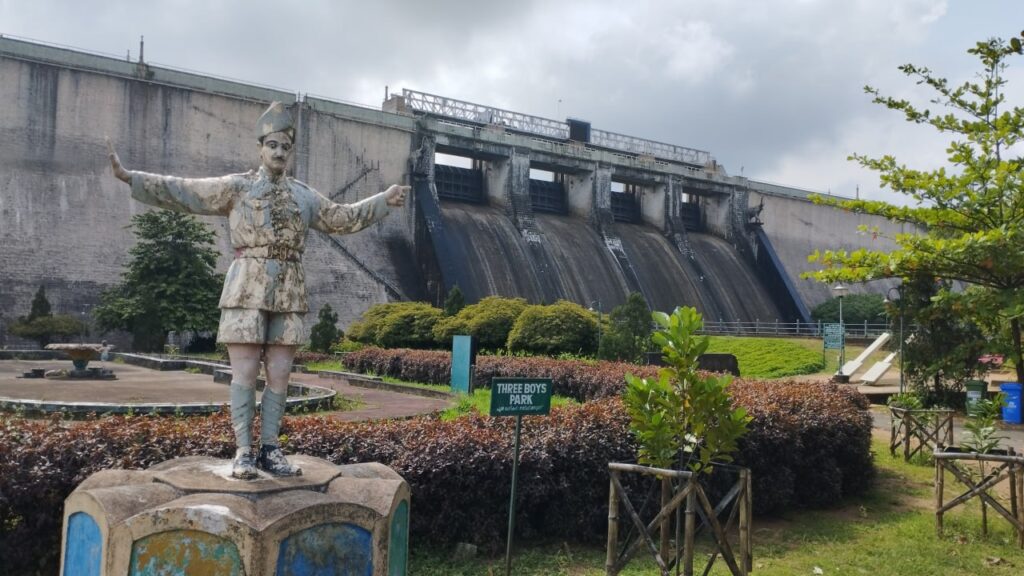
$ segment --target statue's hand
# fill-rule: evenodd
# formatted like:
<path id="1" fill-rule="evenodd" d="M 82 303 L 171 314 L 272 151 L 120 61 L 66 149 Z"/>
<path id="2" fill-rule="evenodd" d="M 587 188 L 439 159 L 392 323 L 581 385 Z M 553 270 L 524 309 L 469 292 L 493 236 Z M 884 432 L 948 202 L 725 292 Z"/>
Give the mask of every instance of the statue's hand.
<path id="1" fill-rule="evenodd" d="M 126 183 L 130 183 L 131 179 L 128 171 L 124 169 L 116 152 L 115 151 L 109 138 L 107 138 L 106 142 L 108 149 L 108 153 L 114 176 Z"/>
<path id="2" fill-rule="evenodd" d="M 406 196 L 411 190 L 411 186 L 391 185 L 385 192 L 387 205 L 393 207 L 399 207 L 404 206 L 405 202 Z"/>

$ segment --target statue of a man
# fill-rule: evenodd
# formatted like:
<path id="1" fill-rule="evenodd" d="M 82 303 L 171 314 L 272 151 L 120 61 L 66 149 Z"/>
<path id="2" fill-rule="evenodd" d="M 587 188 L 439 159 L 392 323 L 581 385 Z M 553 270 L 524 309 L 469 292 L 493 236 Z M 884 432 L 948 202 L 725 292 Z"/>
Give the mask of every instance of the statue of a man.
<path id="1" fill-rule="evenodd" d="M 385 191 L 350 205 L 334 203 L 303 183 L 284 174 L 293 151 L 295 130 L 291 115 L 279 102 L 272 103 L 259 119 L 255 128 L 261 165 L 257 171 L 212 178 L 183 178 L 126 170 L 109 142 L 109 156 L 115 177 L 131 185 L 133 199 L 166 209 L 196 214 L 228 216 L 234 259 L 227 273 L 219 305 L 222 310 L 217 340 L 226 344 L 232 368 L 231 415 L 237 448 L 231 475 L 242 480 L 257 478 L 257 467 L 277 476 L 301 475 L 301 469 L 287 461 L 278 445 L 280 424 L 285 408 L 288 381 L 296 348 L 303 341 L 302 318 L 308 309 L 301 259 L 308 228 L 335 234 L 356 232 L 386 217 L 390 207 L 402 207 L 411 187 L 392 185 Z M 262 354 L 265 361 L 267 383 L 262 396 L 262 422 L 259 453 L 253 453 L 252 425 L 255 409 L 255 386 Z"/>

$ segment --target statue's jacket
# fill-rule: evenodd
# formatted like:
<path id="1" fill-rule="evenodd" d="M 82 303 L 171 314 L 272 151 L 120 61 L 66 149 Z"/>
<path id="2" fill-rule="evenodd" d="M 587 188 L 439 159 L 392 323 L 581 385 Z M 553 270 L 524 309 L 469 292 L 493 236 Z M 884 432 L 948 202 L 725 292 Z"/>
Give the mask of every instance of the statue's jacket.
<path id="1" fill-rule="evenodd" d="M 332 235 L 356 232 L 384 218 L 389 212 L 384 192 L 352 204 L 335 203 L 300 181 L 284 176 L 275 179 L 262 167 L 257 171 L 211 178 L 183 178 L 130 171 L 132 195 L 136 200 L 165 209 L 201 215 L 228 216 L 231 242 L 235 258 L 228 270 L 219 304 L 220 308 L 258 309 L 273 312 L 308 312 L 308 307 L 301 259 L 309 227 Z"/>

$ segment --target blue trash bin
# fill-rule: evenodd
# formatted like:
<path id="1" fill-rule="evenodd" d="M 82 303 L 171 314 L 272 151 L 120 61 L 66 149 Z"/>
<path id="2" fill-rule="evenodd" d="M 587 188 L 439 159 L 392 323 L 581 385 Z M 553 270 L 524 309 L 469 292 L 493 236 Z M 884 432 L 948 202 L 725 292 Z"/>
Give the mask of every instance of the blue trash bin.
<path id="1" fill-rule="evenodd" d="M 1002 418 L 1004 422 L 1014 424 L 1022 424 L 1022 418 L 1021 404 L 1022 396 L 1022 387 L 1021 383 L 1005 383 L 1000 386 L 1001 391 L 1006 395 L 1006 403 L 1002 409 Z"/>

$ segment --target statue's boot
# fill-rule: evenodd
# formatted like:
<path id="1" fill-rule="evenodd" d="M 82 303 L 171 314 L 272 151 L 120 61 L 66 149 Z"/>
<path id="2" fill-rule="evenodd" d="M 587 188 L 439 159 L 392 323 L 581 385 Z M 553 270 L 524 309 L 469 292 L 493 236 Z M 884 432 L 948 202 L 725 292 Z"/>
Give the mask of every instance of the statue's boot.
<path id="1" fill-rule="evenodd" d="M 285 410 L 287 395 L 283 392 L 275 392 L 268 387 L 264 389 L 262 397 L 262 405 L 261 446 L 257 460 L 258 467 L 276 476 L 298 476 L 302 474 L 301 468 L 288 462 L 288 461 L 279 447 L 279 433 L 281 421 Z"/>
<path id="2" fill-rule="evenodd" d="M 236 439 L 237 450 L 232 465 L 232 477 L 245 480 L 255 479 L 258 475 L 255 458 L 252 451 L 252 423 L 255 411 L 255 391 L 253 387 L 232 382 L 230 387 L 231 399 L 231 414 L 232 424 Z"/>

